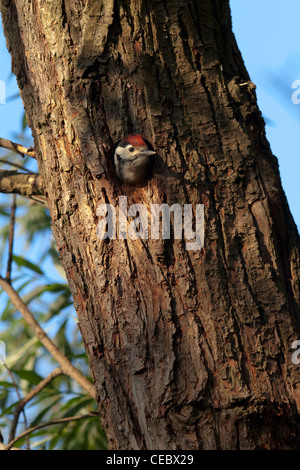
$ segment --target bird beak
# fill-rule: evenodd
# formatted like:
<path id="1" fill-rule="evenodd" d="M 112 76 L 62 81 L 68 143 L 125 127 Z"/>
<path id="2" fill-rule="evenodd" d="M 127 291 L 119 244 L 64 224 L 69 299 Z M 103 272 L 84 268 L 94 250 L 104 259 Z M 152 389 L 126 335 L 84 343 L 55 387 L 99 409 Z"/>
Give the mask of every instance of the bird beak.
<path id="1" fill-rule="evenodd" d="M 143 150 L 139 152 L 139 155 L 144 156 L 150 156 L 156 154 L 156 152 L 151 150 Z"/>

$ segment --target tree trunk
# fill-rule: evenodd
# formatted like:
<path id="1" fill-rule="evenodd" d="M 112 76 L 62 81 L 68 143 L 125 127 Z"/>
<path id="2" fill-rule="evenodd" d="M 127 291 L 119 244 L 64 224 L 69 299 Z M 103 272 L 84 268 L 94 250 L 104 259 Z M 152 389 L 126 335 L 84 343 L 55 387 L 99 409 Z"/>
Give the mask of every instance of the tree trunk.
<path id="1" fill-rule="evenodd" d="M 0 0 L 6 38 L 37 151 L 40 172 L 44 180 L 56 243 L 73 295 L 81 332 L 95 382 L 102 424 L 106 430 L 111 449 L 254 449 L 299 448 L 300 375 L 298 366 L 292 363 L 292 342 L 299 337 L 299 237 L 282 189 L 277 162 L 265 137 L 264 124 L 256 102 L 255 87 L 250 81 L 232 32 L 228 0 L 135 0 Z M 150 204 L 204 204 L 205 234 L 203 249 L 187 250 L 184 240 L 98 239 L 97 234 L 97 206 L 108 202 L 117 208 L 120 196 L 128 196 L 127 204 L 142 203 L 150 209 Z M 158 154 L 152 179 L 140 187 L 122 186 L 113 175 L 110 166 L 113 145 L 127 133 L 140 133 L 152 143 Z"/>

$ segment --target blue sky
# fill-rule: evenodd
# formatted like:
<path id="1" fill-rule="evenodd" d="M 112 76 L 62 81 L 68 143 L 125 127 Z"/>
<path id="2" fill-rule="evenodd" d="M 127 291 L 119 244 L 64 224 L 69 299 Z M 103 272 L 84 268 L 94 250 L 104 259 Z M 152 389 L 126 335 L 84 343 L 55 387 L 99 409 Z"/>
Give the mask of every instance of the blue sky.
<path id="1" fill-rule="evenodd" d="M 274 154 L 278 157 L 283 186 L 287 196 L 292 213 L 299 229 L 300 227 L 299 186 L 300 163 L 299 146 L 300 104 L 296 105 L 291 102 L 292 91 L 291 85 L 294 80 L 300 79 L 299 25 L 300 11 L 300 0 L 263 0 L 230 0 L 233 23 L 233 29 L 247 69 L 252 80 L 257 86 L 258 103 L 267 124 L 266 128 L 267 136 Z M 20 129 L 22 116 L 22 103 L 20 99 L 0 105 L 0 137 L 13 139 L 15 131 Z M 10 57 L 5 46 L 5 42 L 1 26 L 0 33 L 0 80 L 5 81 L 7 89 L 7 96 L 13 96 L 17 91 L 16 79 L 10 77 Z"/>
<path id="2" fill-rule="evenodd" d="M 10 101 L 7 98 L 5 104 L 0 104 L 0 137 L 3 138 L 12 139 L 15 133 L 21 129 L 21 123 L 23 107 L 21 98 Z M 5 39 L 3 34 L 2 23 L 0 29 L 0 80 L 4 81 L 6 86 L 6 97 L 8 98 L 14 96 L 18 91 L 15 77 L 11 74 L 11 63 L 10 54 L 7 52 Z M 0 100 L 1 102 L 1 95 Z"/>
<path id="3" fill-rule="evenodd" d="M 300 80 L 299 22 L 300 16 L 300 0 L 263 0 L 230 0 L 230 4 L 232 13 L 233 29 L 247 69 L 253 82 L 255 83 L 259 107 L 266 121 L 266 133 L 274 155 L 278 158 L 282 182 L 293 216 L 300 231 L 300 209 L 299 204 L 300 184 L 299 180 L 300 170 L 300 144 L 299 139 L 300 127 L 300 105 L 293 104 L 291 98 L 293 91 L 291 85 L 294 80 Z"/>

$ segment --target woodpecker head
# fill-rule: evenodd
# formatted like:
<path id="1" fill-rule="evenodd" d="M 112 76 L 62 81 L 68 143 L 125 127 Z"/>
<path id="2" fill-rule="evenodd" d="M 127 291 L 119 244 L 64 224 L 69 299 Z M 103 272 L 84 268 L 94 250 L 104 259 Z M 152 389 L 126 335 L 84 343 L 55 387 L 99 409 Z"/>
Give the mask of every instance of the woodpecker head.
<path id="1" fill-rule="evenodd" d="M 151 168 L 150 162 L 151 158 L 156 152 L 150 149 L 149 144 L 147 144 L 141 135 L 126 135 L 117 145 L 114 156 L 114 163 L 116 174 L 124 183 L 137 184 L 150 176 Z"/>

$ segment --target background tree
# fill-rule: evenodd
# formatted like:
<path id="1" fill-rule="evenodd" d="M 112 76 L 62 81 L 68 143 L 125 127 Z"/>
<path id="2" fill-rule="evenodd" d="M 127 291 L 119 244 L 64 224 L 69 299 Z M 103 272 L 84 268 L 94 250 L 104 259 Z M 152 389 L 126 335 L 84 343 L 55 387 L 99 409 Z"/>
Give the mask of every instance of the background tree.
<path id="1" fill-rule="evenodd" d="M 38 332 L 28 324 L 28 314 L 33 313 L 35 318 L 43 327 L 49 338 L 61 351 L 63 359 L 69 360 L 86 375 L 90 375 L 86 358 L 76 323 L 71 294 L 58 258 L 53 238 L 51 234 L 49 213 L 45 205 L 33 200 L 14 194 L 13 199 L 11 195 L 1 195 L 1 252 L 1 265 L 7 282 L 12 283 L 18 295 L 23 297 L 22 311 L 30 309 L 24 319 L 13 304 L 16 299 L 11 294 L 12 300 L 5 294 L 1 294 L 1 344 L 6 343 L 5 365 L 0 365 L 0 408 L 1 412 L 0 427 L 5 443 L 15 441 L 14 446 L 23 446 L 30 449 L 40 448 L 85 449 L 99 449 L 106 448 L 106 437 L 91 413 L 96 411 L 95 402 L 76 381 L 71 380 L 67 370 L 54 366 L 58 363 L 41 344 L 38 337 Z M 25 194 L 27 190 L 37 191 L 26 177 L 35 174 L 37 166 L 33 159 L 23 154 L 23 159 L 12 151 L 25 151 L 31 142 L 26 131 L 26 119 L 23 119 L 21 131 L 14 138 L 23 144 L 16 147 L 9 141 L 0 139 L 0 144 L 12 149 L 1 155 L 1 190 L 14 191 Z M 17 168 L 19 172 L 12 172 L 10 168 Z M 0 362 L 3 362 L 1 347 Z"/>
<path id="2" fill-rule="evenodd" d="M 126 449 L 298 448 L 299 371 L 291 361 L 292 341 L 297 339 L 299 320 L 299 237 L 282 189 L 276 160 L 265 138 L 264 124 L 257 106 L 254 88 L 246 71 L 232 32 L 228 1 L 139 1 L 131 3 L 115 0 L 68 3 L 60 1 L 1 0 L 1 9 L 5 31 L 29 124 L 33 132 L 36 155 L 48 202 L 55 240 L 74 300 L 80 328 L 94 379 L 101 418 L 111 447 Z M 205 204 L 205 245 L 202 251 L 188 252 L 182 240 L 99 240 L 96 233 L 98 204 L 109 202 L 117 207 L 119 195 L 128 195 L 128 203 Z M 153 143 L 159 155 L 154 176 L 148 184 L 138 188 L 121 187 L 109 169 L 112 145 L 128 132 L 141 133 Z"/>

